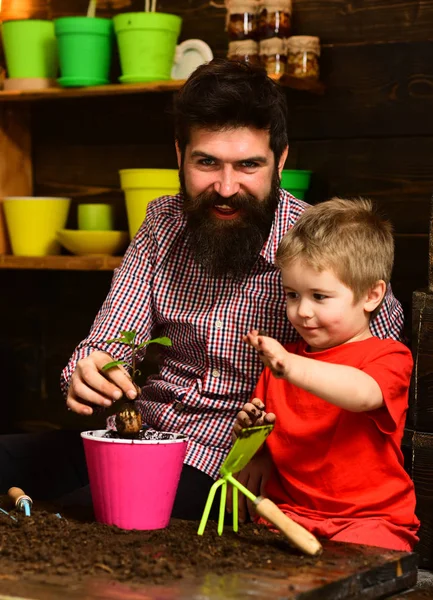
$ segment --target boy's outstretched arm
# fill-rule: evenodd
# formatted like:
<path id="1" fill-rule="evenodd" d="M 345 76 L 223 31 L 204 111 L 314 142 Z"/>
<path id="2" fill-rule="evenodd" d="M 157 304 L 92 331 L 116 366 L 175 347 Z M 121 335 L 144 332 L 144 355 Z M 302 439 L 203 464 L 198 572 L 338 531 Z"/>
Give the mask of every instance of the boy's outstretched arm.
<path id="1" fill-rule="evenodd" d="M 327 363 L 287 352 L 280 343 L 269 337 L 260 335 L 254 330 L 243 337 L 244 341 L 256 349 L 262 362 L 268 367 L 276 377 L 285 379 L 297 386 L 341 408 L 355 412 L 361 412 L 373 410 L 383 406 L 383 396 L 379 385 L 371 376 L 356 368 L 350 366 Z"/>

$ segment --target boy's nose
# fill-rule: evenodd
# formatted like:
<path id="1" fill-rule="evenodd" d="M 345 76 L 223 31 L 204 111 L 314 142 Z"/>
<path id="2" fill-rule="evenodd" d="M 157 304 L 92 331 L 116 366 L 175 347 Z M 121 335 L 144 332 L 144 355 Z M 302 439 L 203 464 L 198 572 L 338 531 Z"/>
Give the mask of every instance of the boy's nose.
<path id="1" fill-rule="evenodd" d="M 221 197 L 228 198 L 238 193 L 240 189 L 240 185 L 236 177 L 236 173 L 233 169 L 226 167 L 220 171 L 216 180 L 214 183 L 214 189 Z"/>
<path id="2" fill-rule="evenodd" d="M 309 318 L 313 316 L 313 312 L 311 304 L 308 300 L 304 299 L 303 299 L 299 302 L 298 307 L 298 315 L 302 318 Z"/>

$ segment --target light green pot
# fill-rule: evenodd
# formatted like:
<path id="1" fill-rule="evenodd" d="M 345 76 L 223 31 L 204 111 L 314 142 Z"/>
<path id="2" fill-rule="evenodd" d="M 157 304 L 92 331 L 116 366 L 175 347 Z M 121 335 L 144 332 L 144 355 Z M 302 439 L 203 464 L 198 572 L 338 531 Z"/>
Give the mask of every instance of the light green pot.
<path id="1" fill-rule="evenodd" d="M 2 26 L 2 33 L 8 74 L 8 78 L 39 78 L 54 79 L 57 74 L 58 65 L 57 48 L 53 22 L 46 20 L 17 20 L 4 22 Z"/>
<path id="2" fill-rule="evenodd" d="M 141 13 L 125 13 L 117 15 L 113 18 L 115 31 L 117 37 L 122 74 L 119 80 L 124 83 L 146 82 L 170 79 L 177 41 L 180 32 L 182 21 L 180 17 L 171 14 L 148 12 Z"/>

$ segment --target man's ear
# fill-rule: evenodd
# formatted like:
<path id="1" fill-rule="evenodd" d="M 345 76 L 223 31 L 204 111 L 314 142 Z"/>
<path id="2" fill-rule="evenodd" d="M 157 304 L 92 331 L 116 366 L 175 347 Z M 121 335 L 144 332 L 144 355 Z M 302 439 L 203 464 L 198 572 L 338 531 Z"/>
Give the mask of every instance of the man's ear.
<path id="1" fill-rule="evenodd" d="M 385 295 L 387 287 L 385 281 L 379 280 L 369 289 L 364 304 L 364 311 L 371 313 L 379 306 L 383 299 Z"/>
<path id="2" fill-rule="evenodd" d="M 179 141 L 175 140 L 175 146 L 177 158 L 178 167 L 179 169 L 181 168 L 182 160 L 181 160 L 182 158 L 181 153 L 178 142 Z"/>
<path id="3" fill-rule="evenodd" d="M 289 150 L 289 146 L 287 145 L 282 154 L 279 160 L 278 167 L 279 176 L 281 177 L 281 174 L 288 155 Z"/>

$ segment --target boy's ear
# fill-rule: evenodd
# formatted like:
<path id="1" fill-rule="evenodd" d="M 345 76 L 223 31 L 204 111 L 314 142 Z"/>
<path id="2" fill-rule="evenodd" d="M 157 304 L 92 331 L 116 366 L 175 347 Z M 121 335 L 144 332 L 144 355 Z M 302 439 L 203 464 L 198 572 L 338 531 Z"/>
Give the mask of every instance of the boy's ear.
<path id="1" fill-rule="evenodd" d="M 371 313 L 379 306 L 383 299 L 385 295 L 387 287 L 386 283 L 382 280 L 379 280 L 369 289 L 366 298 L 364 305 L 364 311 Z"/>

